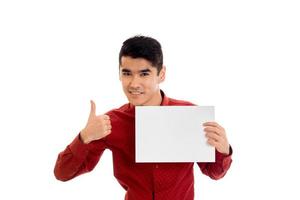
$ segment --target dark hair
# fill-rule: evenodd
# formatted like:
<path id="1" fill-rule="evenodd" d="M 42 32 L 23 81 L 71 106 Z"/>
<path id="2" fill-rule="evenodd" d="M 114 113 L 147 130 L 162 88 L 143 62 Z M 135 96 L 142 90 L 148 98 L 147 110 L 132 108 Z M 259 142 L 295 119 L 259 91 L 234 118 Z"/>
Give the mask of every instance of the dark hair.
<path id="1" fill-rule="evenodd" d="M 159 73 L 162 68 L 163 62 L 163 55 L 160 43 L 156 40 L 154 38 L 138 35 L 133 37 L 132 37 L 123 42 L 123 44 L 119 54 L 119 66 L 121 66 L 121 60 L 122 56 L 128 56 L 134 58 L 143 58 L 151 62 L 152 66 L 156 67 L 158 72 Z"/>

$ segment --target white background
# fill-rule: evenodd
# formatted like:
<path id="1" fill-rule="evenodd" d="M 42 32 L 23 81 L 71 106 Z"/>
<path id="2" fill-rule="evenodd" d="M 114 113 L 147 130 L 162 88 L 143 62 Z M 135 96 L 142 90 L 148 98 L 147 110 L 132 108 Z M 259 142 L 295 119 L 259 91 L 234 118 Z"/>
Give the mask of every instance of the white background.
<path id="1" fill-rule="evenodd" d="M 298 1 L 285 0 L 219 1 L 149 1 L 64 1 L 32 1 L 1 0 L 0 5 L 0 123 L 1 136 L 0 155 L 0 180 L 1 188 L 0 199 L 100 199 L 115 200 L 124 198 L 124 191 L 113 177 L 111 153 L 106 151 L 93 172 L 64 183 L 54 179 L 53 170 L 58 153 L 65 148 L 85 125 L 90 107 L 89 100 L 94 99 L 97 105 L 97 113 L 100 114 L 127 102 L 118 79 L 118 53 L 122 43 L 127 38 L 136 34 L 144 34 L 158 39 L 162 43 L 167 71 L 167 79 L 161 86 L 169 97 L 187 100 L 200 105 L 216 105 L 216 121 L 225 127 L 230 142 L 234 150 L 232 166 L 223 180 L 214 181 L 203 175 L 195 168 L 195 200 L 240 199 L 299 199 L 299 138 L 300 130 L 299 125 L 300 99 L 299 95 L 300 39 L 300 7 Z"/>

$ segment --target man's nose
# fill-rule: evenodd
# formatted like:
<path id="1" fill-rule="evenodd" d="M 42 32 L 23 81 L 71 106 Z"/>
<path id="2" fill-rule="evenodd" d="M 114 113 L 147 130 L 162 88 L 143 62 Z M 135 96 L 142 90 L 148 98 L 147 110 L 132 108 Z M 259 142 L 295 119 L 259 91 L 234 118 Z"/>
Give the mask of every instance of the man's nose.
<path id="1" fill-rule="evenodd" d="M 140 78 L 137 76 L 133 76 L 130 82 L 130 86 L 133 87 L 138 87 L 140 84 Z"/>

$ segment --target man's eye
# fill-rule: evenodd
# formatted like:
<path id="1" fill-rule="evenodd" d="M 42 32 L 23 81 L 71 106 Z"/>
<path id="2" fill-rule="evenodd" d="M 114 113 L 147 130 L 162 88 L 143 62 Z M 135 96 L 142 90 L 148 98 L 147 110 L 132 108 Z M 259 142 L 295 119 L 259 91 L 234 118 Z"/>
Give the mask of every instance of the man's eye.
<path id="1" fill-rule="evenodd" d="M 148 76 L 150 74 L 148 73 L 145 72 L 141 73 L 141 76 Z"/>
<path id="2" fill-rule="evenodd" d="M 130 74 L 130 72 L 122 72 L 122 75 L 125 76 L 129 76 Z"/>

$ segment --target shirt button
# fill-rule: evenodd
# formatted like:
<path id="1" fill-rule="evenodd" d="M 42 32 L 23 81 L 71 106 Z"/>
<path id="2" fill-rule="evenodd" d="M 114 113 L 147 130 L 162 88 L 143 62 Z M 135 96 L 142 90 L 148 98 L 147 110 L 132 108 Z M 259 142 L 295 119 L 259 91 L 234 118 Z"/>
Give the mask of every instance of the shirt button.
<path id="1" fill-rule="evenodd" d="M 158 168 L 158 165 L 156 163 L 155 168 Z"/>

